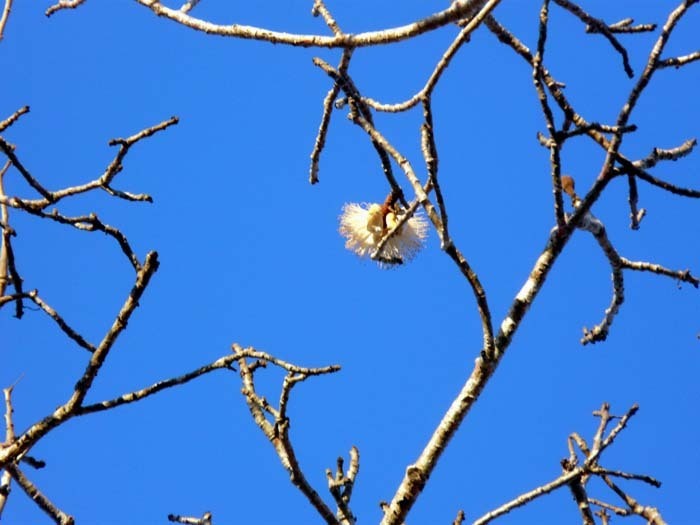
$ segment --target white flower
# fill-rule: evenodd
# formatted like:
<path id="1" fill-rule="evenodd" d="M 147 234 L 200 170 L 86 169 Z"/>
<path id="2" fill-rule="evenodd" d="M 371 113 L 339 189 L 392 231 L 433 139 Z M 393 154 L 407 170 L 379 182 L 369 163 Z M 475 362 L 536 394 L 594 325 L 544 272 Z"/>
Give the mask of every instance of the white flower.
<path id="1" fill-rule="evenodd" d="M 376 250 L 380 242 L 405 214 L 405 210 L 396 205 L 392 206 L 385 205 L 348 203 L 343 207 L 343 211 L 340 217 L 340 232 L 346 239 L 345 247 L 362 257 L 371 256 Z M 427 233 L 427 223 L 424 217 L 416 213 L 410 218 L 386 241 L 378 255 L 377 259 L 381 265 L 387 265 L 400 264 L 413 258 L 422 247 Z"/>

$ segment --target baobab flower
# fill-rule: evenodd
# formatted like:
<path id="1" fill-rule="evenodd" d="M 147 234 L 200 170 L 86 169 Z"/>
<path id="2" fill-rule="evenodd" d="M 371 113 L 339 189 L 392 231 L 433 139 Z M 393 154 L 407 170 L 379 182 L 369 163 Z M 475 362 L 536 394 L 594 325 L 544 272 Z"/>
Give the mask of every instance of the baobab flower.
<path id="1" fill-rule="evenodd" d="M 344 206 L 340 219 L 340 232 L 346 239 L 345 247 L 362 257 L 371 256 L 376 250 L 380 242 L 397 223 L 402 219 L 406 212 L 397 204 L 393 202 L 394 198 L 390 196 L 383 205 L 374 203 L 368 204 L 349 203 Z M 415 214 L 400 226 L 398 230 L 385 242 L 377 258 L 381 265 L 401 264 L 406 260 L 411 260 L 422 247 L 427 231 L 427 222 L 423 216 Z"/>

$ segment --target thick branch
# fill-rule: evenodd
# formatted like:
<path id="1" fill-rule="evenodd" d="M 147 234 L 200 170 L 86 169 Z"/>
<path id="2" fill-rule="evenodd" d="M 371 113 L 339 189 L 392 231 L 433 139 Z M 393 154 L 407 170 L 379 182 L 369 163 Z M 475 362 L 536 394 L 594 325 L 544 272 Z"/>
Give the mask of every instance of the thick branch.
<path id="1" fill-rule="evenodd" d="M 25 476 L 21 470 L 14 465 L 8 465 L 5 467 L 12 477 L 27 495 L 31 499 L 58 525 L 74 525 L 75 522 L 73 517 L 65 513 L 58 508 Z"/>

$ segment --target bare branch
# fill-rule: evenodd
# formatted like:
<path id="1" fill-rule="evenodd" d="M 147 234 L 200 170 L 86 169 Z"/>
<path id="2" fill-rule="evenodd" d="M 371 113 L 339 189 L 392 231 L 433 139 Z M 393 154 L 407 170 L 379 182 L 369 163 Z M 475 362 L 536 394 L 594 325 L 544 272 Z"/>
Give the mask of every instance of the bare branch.
<path id="1" fill-rule="evenodd" d="M 200 0 L 188 0 L 180 7 L 180 11 L 184 13 L 188 13 L 198 4 Z"/>
<path id="2" fill-rule="evenodd" d="M 4 30 L 11 11 L 12 5 L 12 0 L 5 0 L 5 4 L 2 13 L 0 17 L 0 42 L 3 38 L 4 34 Z"/>
<path id="3" fill-rule="evenodd" d="M 318 176 L 320 155 L 325 145 L 326 137 L 335 101 L 340 91 L 340 85 L 337 81 L 328 92 L 324 100 L 322 118 L 311 155 L 311 160 L 309 180 L 310 184 L 315 184 L 319 181 Z M 341 76 L 345 75 L 349 66 L 352 53 L 351 49 L 344 50 L 338 67 L 338 71 Z"/>
<path id="4" fill-rule="evenodd" d="M 5 445 L 8 445 L 15 440 L 15 430 L 13 420 L 13 411 L 12 400 L 11 398 L 14 385 L 3 389 L 5 409 L 5 413 L 4 417 L 5 421 Z"/>
<path id="5" fill-rule="evenodd" d="M 473 522 L 472 525 L 485 525 L 499 517 L 504 515 L 538 498 L 564 486 L 567 486 L 569 482 L 581 476 L 585 469 L 579 467 L 562 475 L 555 480 L 523 494 L 494 510 L 489 512 Z"/>
<path id="6" fill-rule="evenodd" d="M 635 514 L 647 519 L 647 525 L 666 525 L 666 524 L 657 508 L 644 506 L 638 503 L 637 500 L 625 492 L 611 480 L 610 476 L 604 475 L 601 476 L 604 481 L 628 506 L 630 514 Z"/>
<path id="7" fill-rule="evenodd" d="M 211 512 L 205 512 L 201 518 L 189 517 L 171 514 L 168 515 L 168 520 L 172 522 L 185 524 L 190 525 L 211 525 L 213 524 Z"/>
<path id="8" fill-rule="evenodd" d="M 485 351 L 488 355 L 493 347 L 493 333 L 491 323 L 491 317 L 486 295 L 477 275 L 449 237 L 446 237 L 442 223 L 413 170 L 409 161 L 404 157 L 365 119 L 359 115 L 351 113 L 351 118 L 366 131 L 375 142 L 381 146 L 383 150 L 387 151 L 404 172 L 410 183 L 418 200 L 435 227 L 441 239 L 442 247 L 454 261 L 468 281 L 474 294 L 481 319 Z"/>
<path id="9" fill-rule="evenodd" d="M 638 178 L 648 183 L 658 187 L 673 194 L 693 198 L 700 198 L 700 190 L 696 190 L 675 185 L 662 180 L 655 177 L 643 170 L 635 169 L 629 170 L 625 169 L 625 172 L 632 172 Z"/>
<path id="10" fill-rule="evenodd" d="M 92 353 L 95 349 L 94 345 L 86 341 L 80 334 L 70 327 L 60 315 L 39 297 L 37 290 L 33 290 L 26 294 L 28 298 L 34 302 L 38 306 L 50 317 L 54 320 L 61 330 L 72 340 L 81 347 Z"/>
<path id="11" fill-rule="evenodd" d="M 594 343 L 604 341 L 607 337 L 610 328 L 614 319 L 618 312 L 620 307 L 624 301 L 624 279 L 622 269 L 623 266 L 619 255 L 611 243 L 608 237 L 605 229 L 602 224 L 590 214 L 586 223 L 587 229 L 583 224 L 581 227 L 589 230 L 594 236 L 607 258 L 612 271 L 613 289 L 613 295 L 611 303 L 608 309 L 606 309 L 603 321 L 590 330 L 583 328 L 584 336 L 581 340 L 582 344 Z"/>
<path id="12" fill-rule="evenodd" d="M 553 113 L 550 107 L 542 82 L 544 71 L 542 63 L 544 56 L 547 32 L 549 0 L 545 0 L 540 11 L 540 19 L 537 52 L 533 60 L 533 80 L 549 134 L 548 146 L 550 151 L 550 161 L 555 218 L 558 229 L 563 230 L 565 223 L 561 181 L 561 166 L 560 151 L 561 147 L 555 125 Z"/>
<path id="13" fill-rule="evenodd" d="M 78 7 L 87 0 L 59 0 L 57 3 L 51 6 L 45 11 L 45 16 L 49 17 L 56 12 L 63 9 L 74 9 Z"/>
<path id="14" fill-rule="evenodd" d="M 119 336 L 125 329 L 131 316 L 137 307 L 140 299 L 154 273 L 158 267 L 158 261 L 156 252 L 151 252 L 146 256 L 144 266 L 137 273 L 135 283 L 130 293 L 116 317 L 115 321 L 93 353 L 84 372 L 77 382 L 73 394 L 67 402 L 60 406 L 50 415 L 29 427 L 21 436 L 8 446 L 0 450 L 0 468 L 4 468 L 15 461 L 24 454 L 40 439 L 62 423 L 70 419 L 77 414 L 95 378 L 111 349 Z"/>
<path id="15" fill-rule="evenodd" d="M 22 175 L 29 185 L 33 188 L 49 203 L 53 202 L 52 194 L 42 186 L 29 172 L 19 160 L 14 151 L 14 147 L 11 145 L 0 136 L 0 149 L 7 157 L 12 164 Z"/>
<path id="16" fill-rule="evenodd" d="M 338 25 L 336 21 L 330 13 L 325 4 L 323 0 L 315 0 L 312 9 L 312 16 L 316 16 L 321 15 L 323 18 L 327 26 L 330 28 L 334 35 L 341 35 L 342 31 Z"/>
<path id="17" fill-rule="evenodd" d="M 638 207 L 638 191 L 636 179 L 633 175 L 628 175 L 628 201 L 630 209 L 630 221 L 631 219 L 630 228 L 638 231 L 641 220 L 645 216 L 646 210 L 642 208 L 641 211 Z"/>
<path id="18" fill-rule="evenodd" d="M 73 517 L 63 512 L 50 501 L 14 464 L 4 466 L 12 477 L 27 495 L 32 500 L 58 525 L 74 525 L 75 522 Z"/>
<path id="19" fill-rule="evenodd" d="M 682 282 L 686 282 L 697 288 L 700 286 L 700 279 L 692 275 L 689 270 L 674 270 L 668 269 L 660 265 L 641 261 L 631 261 L 621 256 L 620 261 L 623 267 L 624 268 L 637 271 L 644 271 L 658 274 L 676 279 Z"/>
<path id="20" fill-rule="evenodd" d="M 359 452 L 357 448 L 353 446 L 350 451 L 350 466 L 346 474 L 344 471 L 344 462 L 342 457 L 338 457 L 335 476 L 334 477 L 330 469 L 326 469 L 326 474 L 329 490 L 337 505 L 337 516 L 340 525 L 355 525 L 356 519 L 349 507 L 352 491 L 357 474 L 359 471 Z"/>
<path id="21" fill-rule="evenodd" d="M 263 41 L 274 44 L 285 44 L 293 46 L 333 48 L 354 48 L 389 44 L 402 41 L 447 25 L 468 16 L 483 5 L 484 0 L 459 0 L 454 2 L 446 9 L 417 21 L 403 26 L 377 31 L 354 34 L 340 34 L 332 36 L 310 35 L 286 33 L 240 24 L 217 24 L 191 17 L 186 13 L 166 7 L 157 0 L 135 0 L 140 4 L 149 9 L 156 15 L 170 20 L 189 28 L 209 34 L 237 38 Z"/>
<path id="22" fill-rule="evenodd" d="M 11 242 L 11 237 L 16 234 L 9 225 L 3 224 L 2 231 L 2 257 L 0 262 L 4 264 L 5 272 L 4 270 L 3 292 L 7 279 L 7 275 L 9 272 L 9 280 L 16 292 L 13 296 L 15 300 L 15 316 L 19 319 L 23 316 L 24 308 L 23 302 L 24 294 L 22 285 L 23 281 L 18 272 L 15 261 L 14 253 Z M 3 300 L 0 305 L 5 304 Z M 0 299 L 4 299 L 1 295 Z"/>
<path id="23" fill-rule="evenodd" d="M 289 436 L 289 420 L 282 412 L 282 407 L 275 409 L 268 404 L 266 400 L 256 393 L 253 373 L 248 366 L 246 352 L 239 345 L 233 344 L 234 355 L 238 357 L 239 372 L 243 383 L 242 393 L 245 398 L 252 416 L 255 422 L 272 444 L 285 470 L 289 473 L 292 484 L 298 488 L 328 525 L 339 525 L 338 521 L 331 510 L 325 503 L 307 480 L 299 464 Z M 296 373 L 289 369 L 293 366 L 273 358 L 268 361 L 288 370 L 292 374 Z M 314 370 L 316 374 L 334 372 L 337 368 L 325 367 L 321 369 L 306 369 Z M 309 375 L 304 373 L 300 367 L 294 367 L 301 377 L 295 381 L 301 381 Z M 265 412 L 272 413 L 275 418 L 274 425 L 267 419 Z M 290 384 L 285 388 L 290 389 Z M 280 397 L 285 397 L 283 392 Z"/>
<path id="24" fill-rule="evenodd" d="M 592 511 L 590 507 L 587 492 L 585 486 L 584 476 L 580 478 L 571 481 L 568 485 L 581 515 L 583 525 L 595 525 L 595 519 Z"/>
<path id="25" fill-rule="evenodd" d="M 633 27 L 634 20 L 631 18 L 626 18 L 615 23 L 607 25 L 607 29 L 612 33 L 631 33 L 652 32 L 656 30 L 656 24 L 639 24 Z M 600 32 L 597 25 L 586 25 L 586 32 L 591 33 L 596 33 Z"/>
<path id="26" fill-rule="evenodd" d="M 137 391 L 130 392 L 119 397 L 80 407 L 76 411 L 76 415 L 82 415 L 107 410 L 119 406 L 135 402 L 150 396 L 171 387 L 185 384 L 192 380 L 215 370 L 224 369 L 233 370 L 232 363 L 239 358 L 234 355 L 228 355 L 193 371 L 174 378 L 160 381 L 150 386 Z"/>
<path id="27" fill-rule="evenodd" d="M 7 246 L 6 245 L 9 241 L 4 234 L 0 238 L 0 299 L 5 295 L 6 287 L 9 282 L 9 274 Z M 0 227 L 4 231 L 6 229 L 10 229 L 9 218 L 7 207 L 3 200 L 0 200 Z M 0 170 L 0 199 L 5 199 L 4 182 L 4 176 L 11 165 L 9 159 Z"/>
<path id="28" fill-rule="evenodd" d="M 459 21 L 463 28 L 443 54 L 433 70 L 430 76 L 421 90 L 406 101 L 394 104 L 383 104 L 370 98 L 365 98 L 362 100 L 375 110 L 379 111 L 395 113 L 405 111 L 415 106 L 422 100 L 430 96 L 441 77 L 453 58 L 462 46 L 469 41 L 471 35 L 489 15 L 501 1 L 499 0 L 490 0 L 487 2 L 480 1 L 475 5 L 484 4 L 478 11 L 474 8 L 475 16 Z"/>
<path id="29" fill-rule="evenodd" d="M 38 217 L 52 220 L 61 224 L 72 226 L 79 230 L 91 232 L 100 231 L 111 237 L 116 241 L 136 272 L 141 269 L 141 264 L 126 237 L 121 231 L 110 225 L 103 223 L 96 214 L 92 213 L 88 215 L 82 216 L 70 217 L 61 215 L 55 207 L 49 214 L 43 211 L 26 205 L 25 201 L 18 199 L 8 199 L 8 203 Z"/>
<path id="30" fill-rule="evenodd" d="M 686 141 L 678 147 L 669 149 L 655 148 L 652 151 L 648 156 L 643 159 L 633 162 L 634 166 L 641 169 L 646 169 L 651 168 L 657 165 L 659 161 L 667 161 L 665 160 L 675 161 L 692 153 L 697 143 L 697 139 L 693 138 Z"/>
<path id="31" fill-rule="evenodd" d="M 631 480 L 641 481 L 651 485 L 657 488 L 661 488 L 661 482 L 652 477 L 647 475 L 635 474 L 628 473 L 617 470 L 611 470 L 597 467 L 592 470 L 592 472 L 597 475 L 606 475 L 614 477 L 619 477 L 624 479 Z"/>
<path id="32" fill-rule="evenodd" d="M 120 147 L 115 156 L 102 174 L 97 178 L 85 184 L 74 186 L 51 192 L 44 190 L 47 194 L 42 194 L 43 199 L 33 200 L 21 200 L 21 206 L 16 203 L 10 205 L 23 208 L 29 211 L 38 211 L 42 210 L 51 204 L 55 204 L 62 199 L 97 189 L 101 189 L 110 194 L 131 201 L 153 201 L 149 195 L 136 195 L 114 189 L 111 184 L 116 175 L 122 171 L 123 167 L 122 163 L 131 147 L 141 140 L 149 137 L 178 123 L 178 117 L 171 118 L 145 129 L 129 137 L 112 139 L 107 143 L 111 146 L 119 145 Z"/>
<path id="33" fill-rule="evenodd" d="M 444 197 L 438 179 L 438 171 L 439 161 L 437 149 L 435 142 L 435 136 L 430 97 L 426 95 L 422 100 L 424 121 L 421 127 L 421 150 L 426 164 L 426 168 L 428 175 L 428 181 L 426 189 L 426 193 L 430 190 L 431 186 L 435 191 L 435 195 L 439 210 L 442 224 L 443 235 L 445 239 L 451 239 L 448 228 L 448 216 Z"/>
<path id="34" fill-rule="evenodd" d="M 11 482 L 12 478 L 8 470 L 4 470 L 0 476 L 0 520 L 1 518 L 11 490 Z"/>
<path id="35" fill-rule="evenodd" d="M 651 477 L 624 473 L 619 471 L 609 471 L 598 466 L 597 462 L 602 452 L 613 442 L 614 438 L 625 426 L 630 417 L 636 413 L 638 408 L 635 404 L 621 419 L 608 436 L 604 438 L 604 433 L 608 425 L 613 418 L 610 414 L 608 404 L 604 403 L 600 410 L 593 413 L 601 418 L 598 428 L 594 436 L 594 445 L 590 450 L 582 438 L 576 433 L 571 434 L 567 440 L 570 450 L 570 457 L 562 461 L 563 473 L 556 479 L 523 494 L 477 519 L 472 525 L 484 525 L 542 496 L 550 493 L 557 489 L 567 486 L 572 490 L 583 519 L 583 523 L 590 525 L 595 523 L 590 503 L 612 509 L 613 507 L 588 497 L 585 486 L 590 476 L 594 475 L 602 477 L 614 475 L 627 479 L 640 480 L 655 485 L 655 480 Z M 576 454 L 571 445 L 575 442 L 586 456 L 583 466 L 576 466 Z"/>
<path id="36" fill-rule="evenodd" d="M 364 102 L 358 90 L 350 78 L 341 74 L 324 61 L 319 58 L 314 58 L 313 63 L 327 73 L 345 93 L 350 101 L 355 112 L 359 111 L 364 119 L 371 124 L 373 124 L 373 118 L 371 112 Z M 372 139 L 372 144 L 380 159 L 383 171 L 386 178 L 391 187 L 393 192 L 404 207 L 408 206 L 402 190 L 395 178 L 392 170 L 391 163 L 386 151 L 376 140 Z"/>
<path id="37" fill-rule="evenodd" d="M 4 132 L 8 128 L 15 122 L 23 115 L 29 112 L 30 109 L 29 106 L 24 106 L 16 111 L 6 119 L 0 122 L 0 132 Z"/>
<path id="38" fill-rule="evenodd" d="M 633 77 L 634 73 L 629 62 L 629 57 L 626 50 L 615 37 L 613 33 L 605 23 L 598 19 L 594 18 L 577 5 L 567 0 L 553 0 L 560 6 L 567 10 L 587 24 L 587 31 L 592 32 L 599 33 L 606 37 L 615 50 L 621 55 L 625 71 L 629 78 Z M 595 28 L 595 31 L 588 31 L 589 26 Z"/>
<path id="39" fill-rule="evenodd" d="M 149 283 L 151 278 L 157 270 L 159 265 L 157 252 L 149 252 L 146 256 L 143 267 L 137 272 L 136 281 L 130 293 L 118 314 L 112 326 L 93 353 L 86 369 L 81 378 L 77 381 L 74 392 L 70 399 L 64 407 L 69 411 L 73 411 L 79 408 L 111 349 L 119 336 L 126 328 L 132 314 L 139 305 L 139 301 Z"/>
<path id="40" fill-rule="evenodd" d="M 658 66 L 659 68 L 672 67 L 678 68 L 685 65 L 695 61 L 700 60 L 700 51 L 696 51 L 684 56 L 675 57 L 664 59 L 659 61 Z"/>

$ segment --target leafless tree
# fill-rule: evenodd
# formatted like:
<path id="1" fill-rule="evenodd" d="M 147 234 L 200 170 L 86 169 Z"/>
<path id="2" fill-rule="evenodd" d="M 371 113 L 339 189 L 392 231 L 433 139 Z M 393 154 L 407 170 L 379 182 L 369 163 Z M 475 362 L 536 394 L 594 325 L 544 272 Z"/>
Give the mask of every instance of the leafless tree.
<path id="1" fill-rule="evenodd" d="M 626 180 L 631 229 L 639 228 L 646 211 L 639 207 L 637 185 L 641 182 L 658 187 L 674 197 L 700 198 L 700 191 L 676 185 L 651 173 L 658 165 L 690 155 L 697 143 L 693 138 L 671 149 L 654 148 L 645 158 L 632 158 L 622 150 L 636 128 L 630 119 L 641 95 L 655 77 L 700 60 L 700 51 L 670 57 L 664 50 L 674 31 L 698 0 L 682 0 L 661 23 L 636 24 L 630 18 L 609 24 L 570 0 L 544 0 L 539 11 L 539 37 L 533 50 L 498 20 L 498 0 L 460 0 L 436 13 L 404 26 L 354 34 L 344 32 L 323 1 L 315 0 L 311 13 L 324 21 L 330 34 L 295 34 L 230 23 L 221 23 L 196 17 L 197 0 L 171 8 L 156 0 L 136 0 L 137 8 L 193 30 L 234 39 L 249 39 L 290 46 L 342 49 L 342 57 L 336 66 L 318 58 L 313 62 L 329 79 L 330 88 L 323 102 L 319 130 L 312 148 L 309 175 L 310 184 L 319 182 L 320 162 L 333 114 L 346 112 L 350 121 L 361 129 L 373 146 L 390 190 L 386 201 L 370 210 L 359 208 L 344 230 L 350 247 L 385 265 L 399 264 L 421 241 L 424 226 L 417 215 L 421 208 L 440 240 L 442 250 L 454 263 L 472 290 L 482 328 L 481 348 L 463 386 L 388 502 L 382 502 L 382 525 L 404 524 L 450 441 L 497 370 L 553 266 L 577 229 L 591 234 L 609 263 L 613 282 L 611 303 L 598 324 L 584 332 L 581 344 L 604 342 L 624 301 L 625 276 L 634 271 L 655 274 L 698 287 L 700 281 L 688 270 L 670 269 L 654 261 L 634 261 L 620 254 L 607 234 L 604 223 L 590 212 L 613 179 Z M 38 174 L 29 171 L 21 148 L 0 137 L 0 149 L 6 160 L 0 172 L 0 202 L 2 237 L 0 256 L 0 309 L 12 309 L 20 319 L 29 303 L 47 315 L 69 339 L 85 351 L 85 366 L 70 397 L 18 434 L 13 423 L 12 385 L 4 389 L 6 439 L 0 446 L 0 516 L 14 486 L 28 494 L 56 523 L 69 524 L 76 520 L 57 506 L 32 481 L 26 470 L 44 467 L 41 461 L 31 456 L 33 446 L 71 419 L 133 403 L 220 369 L 237 370 L 251 417 L 269 441 L 292 482 L 327 524 L 355 524 L 351 498 L 360 467 L 360 451 L 350 449 L 348 465 L 339 457 L 335 470 L 327 470 L 327 496 L 313 487 L 298 463 L 289 430 L 288 403 L 294 387 L 312 376 L 337 372 L 339 366 L 303 367 L 251 347 L 232 345 L 232 352 L 200 368 L 100 402 L 85 403 L 94 380 L 133 315 L 159 265 L 156 251 L 140 256 L 132 248 L 124 233 L 92 213 L 74 216 L 60 211 L 59 205 L 84 193 L 103 191 L 114 198 L 137 202 L 150 201 L 152 197 L 117 188 L 125 157 L 138 144 L 178 123 L 176 116 L 124 138 L 109 141 L 116 153 L 99 177 L 83 184 L 49 191 Z M 540 104 L 545 130 L 537 138 L 550 157 L 553 225 L 546 243 L 501 323 L 494 323 L 487 293 L 474 267 L 454 240 L 448 227 L 449 214 L 440 184 L 438 146 L 434 133 L 432 101 L 435 90 L 448 66 L 476 31 L 489 32 L 527 65 Z M 77 332 L 22 276 L 22 264 L 13 251 L 13 217 L 20 213 L 84 232 L 102 232 L 117 244 L 134 272 L 132 288 L 125 292 L 121 309 L 98 343 Z M 651 524 L 665 524 L 660 511 L 640 503 L 618 485 L 617 479 L 636 480 L 656 486 L 660 483 L 651 477 L 602 467 L 600 458 L 638 410 L 635 405 L 620 417 L 613 416 L 605 403 L 594 413 L 600 421 L 589 442 L 576 432 L 568 437 L 569 456 L 561 461 L 562 475 L 471 521 L 483 525 L 557 489 L 569 489 L 584 524 L 609 523 L 611 513 L 621 516 L 637 516 Z M 551 8 L 566 11 L 581 21 L 587 32 L 603 37 L 617 53 L 625 73 L 635 80 L 613 123 L 592 122 L 572 104 L 555 72 L 546 67 Z M 401 103 L 389 104 L 364 96 L 361 87 L 348 72 L 353 56 L 379 46 L 396 45 L 430 31 L 440 31 L 455 24 L 461 28 L 419 91 Z M 407 154 L 393 145 L 375 123 L 376 113 L 402 113 L 416 108 L 422 111 L 421 146 L 424 168 L 410 164 Z M 590 188 L 578 189 L 562 162 L 562 147 L 574 140 L 589 140 L 606 154 Z M 642 72 L 633 72 L 624 42 L 642 33 L 657 35 Z M 269 366 L 284 371 L 278 402 L 268 401 L 256 388 L 256 375 Z M 36 194 L 32 198 L 9 196 L 3 189 L 2 179 L 12 172 L 25 180 Z M 47 9 L 46 16 L 81 6 L 86 0 L 61 0 Z M 1 134 L 30 112 L 23 106 L 0 123 Z M 197 518 L 170 514 L 172 522 L 212 524 L 211 512 Z M 600 478 L 611 491 L 602 496 L 590 496 L 589 480 Z M 0 23 L 0 39 L 11 18 L 12 0 L 6 0 Z M 460 510 L 453 523 L 463 523 L 466 515 Z"/>

